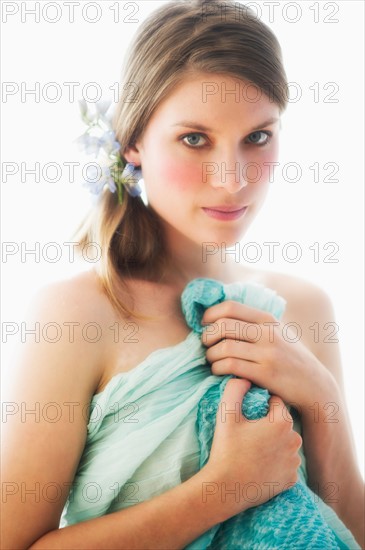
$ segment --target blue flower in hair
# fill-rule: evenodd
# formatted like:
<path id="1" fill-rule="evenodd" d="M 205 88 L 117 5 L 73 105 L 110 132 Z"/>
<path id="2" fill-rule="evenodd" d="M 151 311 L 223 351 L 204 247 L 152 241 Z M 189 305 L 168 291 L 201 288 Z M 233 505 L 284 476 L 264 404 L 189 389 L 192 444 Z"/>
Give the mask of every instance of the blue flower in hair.
<path id="1" fill-rule="evenodd" d="M 120 144 L 111 125 L 112 115 L 110 108 L 112 101 L 100 101 L 96 103 L 94 113 L 89 109 L 85 100 L 80 100 L 79 105 L 82 119 L 88 127 L 86 131 L 74 141 L 82 152 L 93 157 L 97 162 L 91 164 L 87 168 L 87 175 L 83 184 L 98 201 L 106 185 L 113 194 L 117 190 L 119 204 L 123 203 L 123 186 L 132 197 L 140 196 L 142 189 L 138 183 L 142 175 L 140 170 L 135 170 L 132 163 L 125 164 L 120 153 Z"/>

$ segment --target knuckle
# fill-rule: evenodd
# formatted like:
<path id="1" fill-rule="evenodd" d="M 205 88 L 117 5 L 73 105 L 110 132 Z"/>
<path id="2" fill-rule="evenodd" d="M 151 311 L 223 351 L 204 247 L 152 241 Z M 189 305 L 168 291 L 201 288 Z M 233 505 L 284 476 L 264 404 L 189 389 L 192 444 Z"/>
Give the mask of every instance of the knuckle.
<path id="1" fill-rule="evenodd" d="M 236 362 L 235 358 L 229 357 L 225 359 L 225 368 L 230 369 L 228 370 L 233 370 L 235 368 Z"/>
<path id="2" fill-rule="evenodd" d="M 236 309 L 236 302 L 232 300 L 228 300 L 224 302 L 224 313 L 226 317 L 231 317 L 234 313 Z"/>
<path id="3" fill-rule="evenodd" d="M 282 404 L 280 419 L 283 425 L 286 427 L 289 432 L 293 429 L 293 419 L 290 413 L 286 407 L 285 404 Z"/>
<path id="4" fill-rule="evenodd" d="M 226 331 L 231 331 L 232 328 L 234 328 L 234 323 L 231 319 L 227 317 L 223 317 L 221 321 L 221 334 L 223 338 L 225 337 L 224 335 Z"/>
<path id="5" fill-rule="evenodd" d="M 266 322 L 276 322 L 277 320 L 275 316 L 272 313 L 268 312 L 263 312 L 263 321 Z"/>
<path id="6" fill-rule="evenodd" d="M 271 401 L 275 404 L 277 403 L 279 405 L 283 405 L 283 400 L 277 394 L 273 394 L 272 396 L 271 394 L 270 401 Z"/>
<path id="7" fill-rule="evenodd" d="M 227 358 L 223 360 L 223 367 L 225 372 L 228 372 L 234 374 L 235 369 L 237 365 L 237 360 L 232 357 L 227 357 Z"/>
<path id="8" fill-rule="evenodd" d="M 211 369 L 213 374 L 216 375 L 223 375 L 227 373 L 230 373 L 234 368 L 235 362 L 234 358 L 229 357 L 217 361 L 213 361 L 211 364 Z"/>
<path id="9" fill-rule="evenodd" d="M 296 432 L 294 432 L 296 436 L 295 441 L 296 439 L 295 443 L 296 441 L 296 447 L 297 445 L 298 449 L 302 446 L 303 441 L 301 436 Z"/>
<path id="10" fill-rule="evenodd" d="M 292 435 L 291 438 L 289 446 L 295 457 L 296 456 L 297 456 L 300 446 L 298 441 L 297 437 L 296 437 Z M 292 433 L 295 434 L 295 432 Z"/>
<path id="11" fill-rule="evenodd" d="M 222 374 L 222 369 L 220 367 L 220 362 L 219 364 L 216 362 L 211 362 L 211 370 L 213 375 L 218 375 Z"/>
<path id="12" fill-rule="evenodd" d="M 221 352 L 224 354 L 228 354 L 230 349 L 230 343 L 229 339 L 223 339 L 220 343 Z"/>
<path id="13" fill-rule="evenodd" d="M 237 382 L 237 379 L 231 378 L 227 381 L 226 386 L 236 386 Z"/>

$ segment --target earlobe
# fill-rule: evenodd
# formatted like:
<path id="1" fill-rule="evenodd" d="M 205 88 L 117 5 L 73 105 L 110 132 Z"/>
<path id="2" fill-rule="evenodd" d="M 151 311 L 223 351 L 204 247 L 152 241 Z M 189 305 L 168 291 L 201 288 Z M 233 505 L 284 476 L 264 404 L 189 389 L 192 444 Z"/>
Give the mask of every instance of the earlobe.
<path id="1" fill-rule="evenodd" d="M 129 162 L 133 163 L 137 166 L 140 166 L 141 162 L 140 159 L 140 153 L 136 145 L 134 145 L 128 147 L 123 154 L 124 158 Z"/>

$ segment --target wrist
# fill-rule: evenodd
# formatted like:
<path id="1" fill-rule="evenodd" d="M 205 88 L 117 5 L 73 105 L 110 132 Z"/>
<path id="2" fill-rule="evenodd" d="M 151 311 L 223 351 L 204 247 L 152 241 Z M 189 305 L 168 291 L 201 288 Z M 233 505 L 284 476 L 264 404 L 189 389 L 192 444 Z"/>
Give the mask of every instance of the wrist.
<path id="1" fill-rule="evenodd" d="M 219 473 L 217 469 L 208 462 L 194 477 L 194 482 L 197 494 L 199 495 L 199 506 L 213 521 L 212 526 L 221 523 L 244 510 L 249 508 L 248 502 L 245 504 L 239 490 L 239 483 L 234 481 L 228 482 L 223 480 L 229 477 Z"/>
<path id="2" fill-rule="evenodd" d="M 321 369 L 317 369 L 317 375 L 311 392 L 304 401 L 300 411 L 303 422 L 318 422 L 322 421 L 329 422 L 338 422 L 338 414 L 337 414 L 342 402 L 341 395 L 337 382 L 331 373 L 321 363 Z"/>

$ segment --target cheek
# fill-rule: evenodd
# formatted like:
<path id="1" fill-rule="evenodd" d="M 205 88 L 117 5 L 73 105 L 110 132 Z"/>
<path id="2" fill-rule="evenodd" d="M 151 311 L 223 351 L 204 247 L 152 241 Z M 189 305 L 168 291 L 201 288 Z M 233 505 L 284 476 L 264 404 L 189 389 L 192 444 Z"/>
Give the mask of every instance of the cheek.
<path id="1" fill-rule="evenodd" d="M 260 165 L 261 176 L 260 180 L 263 182 L 267 182 L 272 179 L 276 169 L 278 169 L 278 166 L 274 166 L 278 163 L 278 146 L 276 142 L 273 147 L 268 150 L 266 154 L 263 155 L 260 159 L 259 165 Z"/>
<path id="2" fill-rule="evenodd" d="M 196 189 L 197 185 L 201 184 L 202 176 L 202 168 L 200 164 L 195 164 L 182 159 L 172 159 L 171 157 L 165 159 L 163 162 L 163 173 L 166 182 L 175 189 L 178 190 Z"/>

